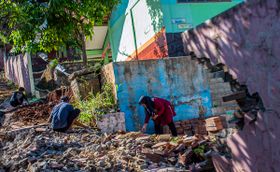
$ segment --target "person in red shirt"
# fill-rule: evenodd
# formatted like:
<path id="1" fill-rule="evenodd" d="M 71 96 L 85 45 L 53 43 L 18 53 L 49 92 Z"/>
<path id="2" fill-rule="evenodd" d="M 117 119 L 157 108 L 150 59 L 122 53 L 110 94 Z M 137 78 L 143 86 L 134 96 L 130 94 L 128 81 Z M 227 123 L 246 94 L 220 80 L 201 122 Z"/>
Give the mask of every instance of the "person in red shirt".
<path id="1" fill-rule="evenodd" d="M 173 118 L 176 114 L 173 107 L 172 107 L 170 102 L 164 99 L 155 97 L 152 98 L 148 96 L 142 96 L 139 100 L 139 104 L 143 106 L 145 109 L 146 116 L 144 124 L 142 128 L 142 132 L 145 132 L 149 121 L 151 117 L 154 122 L 155 130 L 156 135 L 157 134 L 163 134 L 163 131 L 162 126 L 168 125 L 170 130 L 172 134 L 172 136 L 177 136 L 177 133 L 176 128 L 173 121 Z"/>

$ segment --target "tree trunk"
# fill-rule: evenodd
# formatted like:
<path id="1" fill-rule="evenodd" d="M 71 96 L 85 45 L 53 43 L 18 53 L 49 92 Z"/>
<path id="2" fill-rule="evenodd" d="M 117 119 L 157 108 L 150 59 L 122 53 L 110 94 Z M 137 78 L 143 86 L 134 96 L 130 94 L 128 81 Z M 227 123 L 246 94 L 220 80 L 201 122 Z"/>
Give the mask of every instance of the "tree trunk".
<path id="1" fill-rule="evenodd" d="M 82 36 L 81 40 L 82 38 L 82 55 L 83 63 L 86 68 L 87 64 L 87 60 L 86 47 L 86 39 L 84 34 L 82 32 L 81 36 Z"/>

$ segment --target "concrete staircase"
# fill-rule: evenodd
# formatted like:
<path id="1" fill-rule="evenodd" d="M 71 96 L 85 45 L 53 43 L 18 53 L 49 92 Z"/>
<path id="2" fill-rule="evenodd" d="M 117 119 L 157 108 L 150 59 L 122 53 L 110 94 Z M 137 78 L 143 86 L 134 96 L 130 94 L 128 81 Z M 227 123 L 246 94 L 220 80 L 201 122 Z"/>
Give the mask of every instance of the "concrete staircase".
<path id="1" fill-rule="evenodd" d="M 239 91 L 243 90 L 243 89 L 235 79 L 226 72 L 226 68 L 227 69 L 224 65 L 220 64 L 216 65 L 212 65 L 209 60 L 210 59 L 204 58 L 198 58 L 194 55 L 191 55 L 192 59 L 196 61 L 198 65 L 203 65 L 204 69 L 208 72 L 208 80 L 210 87 L 211 96 L 212 102 L 212 115 L 215 116 L 222 116 L 226 119 L 228 127 L 232 127 L 236 124 L 232 124 L 228 121 L 233 120 L 234 114 L 239 113 L 241 112 L 241 108 L 236 100 L 229 101 L 225 102 L 223 101 L 223 97 L 226 96 L 231 95 Z"/>
<path id="2" fill-rule="evenodd" d="M 212 103 L 212 115 L 215 116 L 219 115 L 220 116 L 224 116 L 226 119 L 228 127 L 235 125 L 230 122 L 234 116 L 240 118 L 237 120 L 239 128 L 243 128 L 244 124 L 244 114 L 250 114 L 251 122 L 255 122 L 257 119 L 257 113 L 259 110 L 264 111 L 265 109 L 261 98 L 258 93 L 249 94 L 249 93 L 246 85 L 243 85 L 238 82 L 237 79 L 228 73 L 228 68 L 223 64 L 211 65 L 209 58 L 197 58 L 194 54 L 190 54 L 192 59 L 196 61 L 198 65 L 199 64 L 203 66 L 206 71 L 208 71 L 208 79 L 210 86 L 211 95 Z M 224 101 L 225 98 L 231 101 Z"/>

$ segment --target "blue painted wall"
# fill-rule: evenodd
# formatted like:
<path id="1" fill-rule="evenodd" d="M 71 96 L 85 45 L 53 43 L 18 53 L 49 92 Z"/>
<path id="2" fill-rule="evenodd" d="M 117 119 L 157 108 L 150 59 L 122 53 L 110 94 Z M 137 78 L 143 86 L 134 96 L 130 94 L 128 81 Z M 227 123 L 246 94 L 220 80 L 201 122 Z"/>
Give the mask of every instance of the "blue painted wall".
<path id="1" fill-rule="evenodd" d="M 177 115 L 174 119 L 175 121 L 195 118 L 199 117 L 199 103 L 205 108 L 205 116 L 211 115 L 211 103 L 210 90 L 206 72 L 202 66 L 198 65 L 188 57 L 177 57 L 168 59 L 156 60 L 135 61 L 129 62 L 121 62 L 113 64 L 117 88 L 117 95 L 120 108 L 126 115 L 126 126 L 128 131 L 136 131 L 140 129 L 144 121 L 145 116 L 143 107 L 138 105 L 138 100 L 141 95 L 155 96 L 169 100 L 174 104 Z M 154 132 L 152 120 L 150 122 L 148 128 L 149 134 Z"/>

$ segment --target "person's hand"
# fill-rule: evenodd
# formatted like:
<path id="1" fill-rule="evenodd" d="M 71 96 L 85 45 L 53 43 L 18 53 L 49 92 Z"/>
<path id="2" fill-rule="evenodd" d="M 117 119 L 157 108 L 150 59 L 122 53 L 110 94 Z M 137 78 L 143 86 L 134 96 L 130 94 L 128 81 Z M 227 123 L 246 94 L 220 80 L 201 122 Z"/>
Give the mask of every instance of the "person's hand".
<path id="1" fill-rule="evenodd" d="M 141 131 L 141 132 L 145 133 L 143 132 L 146 132 L 147 124 L 145 123 L 142 128 Z"/>
<path id="2" fill-rule="evenodd" d="M 152 119 L 155 120 L 157 119 L 158 115 L 156 114 L 152 116 Z"/>

